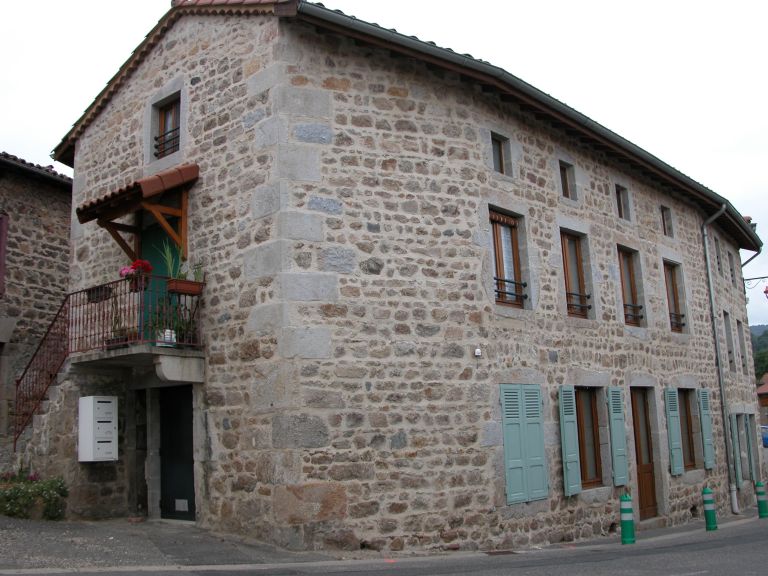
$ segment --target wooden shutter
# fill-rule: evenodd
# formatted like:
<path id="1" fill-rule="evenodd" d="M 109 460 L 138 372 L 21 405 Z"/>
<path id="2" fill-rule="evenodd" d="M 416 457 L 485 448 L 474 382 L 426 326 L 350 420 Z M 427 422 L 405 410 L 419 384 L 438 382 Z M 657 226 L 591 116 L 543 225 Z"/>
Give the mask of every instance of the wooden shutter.
<path id="1" fill-rule="evenodd" d="M 711 406 L 710 401 L 710 391 L 702 389 L 697 390 L 703 449 L 704 463 L 705 469 L 713 469 L 715 461 L 712 426 Z"/>
<path id="2" fill-rule="evenodd" d="M 522 386 L 517 384 L 501 384 L 500 394 L 502 417 L 504 458 L 506 482 L 507 503 L 524 502 L 528 500 L 528 492 L 526 480 L 523 440 Z"/>
<path id="3" fill-rule="evenodd" d="M 607 396 L 608 404 L 610 431 L 613 481 L 615 486 L 625 486 L 628 482 L 628 468 L 624 414 L 622 389 L 618 387 L 609 387 Z"/>
<path id="4" fill-rule="evenodd" d="M 758 480 L 759 478 L 757 474 L 758 469 L 755 463 L 755 456 L 754 452 L 755 440 L 755 434 L 750 425 L 750 420 L 751 418 L 749 414 L 744 414 L 744 428 L 747 446 L 747 454 L 749 466 L 750 476 L 753 482 Z"/>
<path id="5" fill-rule="evenodd" d="M 741 462 L 740 447 L 737 418 L 736 414 L 730 414 L 730 421 L 732 441 L 732 453 L 734 464 L 737 489 L 741 489 L 741 485 L 743 481 Z"/>
<path id="6" fill-rule="evenodd" d="M 669 443 L 670 471 L 671 475 L 681 475 L 684 470 L 684 466 L 681 433 L 678 391 L 675 389 L 668 388 L 664 390 L 667 421 L 667 428 Z"/>
<path id="7" fill-rule="evenodd" d="M 525 417 L 525 454 L 529 500 L 545 499 L 548 495 L 548 479 L 547 462 L 544 438 L 544 426 L 541 391 L 539 385 L 523 385 L 522 388 Z"/>
<path id="8" fill-rule="evenodd" d="M 559 405 L 563 471 L 564 493 L 567 497 L 580 493 L 582 489 L 581 478 L 581 470 L 579 454 L 578 428 L 575 389 L 571 386 L 561 386 L 559 394 Z"/>

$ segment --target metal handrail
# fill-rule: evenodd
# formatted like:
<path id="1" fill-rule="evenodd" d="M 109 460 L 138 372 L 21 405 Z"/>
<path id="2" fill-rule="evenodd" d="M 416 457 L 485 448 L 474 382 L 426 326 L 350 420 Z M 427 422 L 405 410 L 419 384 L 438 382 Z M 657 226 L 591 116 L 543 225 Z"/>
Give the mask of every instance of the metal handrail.
<path id="1" fill-rule="evenodd" d="M 14 432 L 14 451 L 18 440 L 36 413 L 69 354 L 97 350 L 109 350 L 134 344 L 153 344 L 159 346 L 183 346 L 199 348 L 202 344 L 199 319 L 201 299 L 200 293 L 192 294 L 180 287 L 175 286 L 172 279 L 160 276 L 137 275 L 67 294 L 58 311 L 16 384 Z M 193 283 L 192 288 L 202 290 L 202 283 Z"/>

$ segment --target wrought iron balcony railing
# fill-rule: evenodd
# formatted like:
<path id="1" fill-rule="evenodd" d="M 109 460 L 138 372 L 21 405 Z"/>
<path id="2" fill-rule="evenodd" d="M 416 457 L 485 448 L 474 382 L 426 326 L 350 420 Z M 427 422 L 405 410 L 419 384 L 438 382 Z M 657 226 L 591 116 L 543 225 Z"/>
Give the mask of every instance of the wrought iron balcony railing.
<path id="1" fill-rule="evenodd" d="M 200 314 L 201 283 L 182 281 L 156 276 L 140 275 L 70 293 L 65 299 L 32 357 L 16 384 L 14 435 L 14 449 L 19 438 L 31 421 L 69 354 L 99 350 L 110 350 L 135 344 L 151 344 L 164 347 L 174 346 L 201 347 Z"/>

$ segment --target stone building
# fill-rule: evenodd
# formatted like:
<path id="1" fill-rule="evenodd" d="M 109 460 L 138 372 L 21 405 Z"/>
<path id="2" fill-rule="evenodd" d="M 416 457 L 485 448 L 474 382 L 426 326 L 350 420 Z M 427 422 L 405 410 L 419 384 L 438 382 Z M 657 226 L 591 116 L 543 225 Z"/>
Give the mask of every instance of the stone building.
<path id="1" fill-rule="evenodd" d="M 13 408 L 16 378 L 20 375 L 60 306 L 65 294 L 69 276 L 69 229 L 72 182 L 70 178 L 56 172 L 51 168 L 32 164 L 5 152 L 0 152 L 0 472 L 11 470 L 13 460 Z"/>
<path id="2" fill-rule="evenodd" d="M 721 507 L 749 505 L 757 468 L 754 389 L 739 249 L 759 251 L 762 241 L 729 202 L 633 144 L 499 68 L 305 1 L 177 1 L 55 149 L 55 158 L 75 167 L 71 287 L 78 333 L 69 335 L 71 354 L 24 457 L 37 470 L 65 475 L 71 488 L 69 514 L 87 517 L 135 513 L 188 519 L 292 548 L 493 549 L 591 537 L 617 528 L 619 495 L 631 492 L 638 517 L 655 525 L 678 525 L 700 514 L 702 486 L 711 486 Z M 191 306 L 171 292 L 116 281 L 118 269 L 138 256 L 153 262 L 155 274 L 166 272 L 156 250 L 168 238 L 194 263 L 203 263 L 206 286 Z M 84 463 L 77 461 L 78 397 L 113 396 L 118 401 L 117 458 Z M 145 329 L 147 307 L 176 313 L 175 344 Z M 132 331 L 118 348 L 102 324 L 103 312 L 121 327 L 131 317 Z M 194 310 L 198 331 L 180 346 L 181 323 Z M 81 319 L 95 319 L 96 330 L 83 332 Z"/>

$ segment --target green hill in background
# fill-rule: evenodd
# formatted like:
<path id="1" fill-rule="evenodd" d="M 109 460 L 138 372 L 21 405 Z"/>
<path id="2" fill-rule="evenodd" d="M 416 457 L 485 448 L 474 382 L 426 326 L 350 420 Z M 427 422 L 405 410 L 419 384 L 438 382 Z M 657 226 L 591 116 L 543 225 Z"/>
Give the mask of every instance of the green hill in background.
<path id="1" fill-rule="evenodd" d="M 762 375 L 768 372 L 768 325 L 758 325 L 756 326 L 750 326 L 755 372 L 756 377 L 758 381 L 761 379 Z"/>

